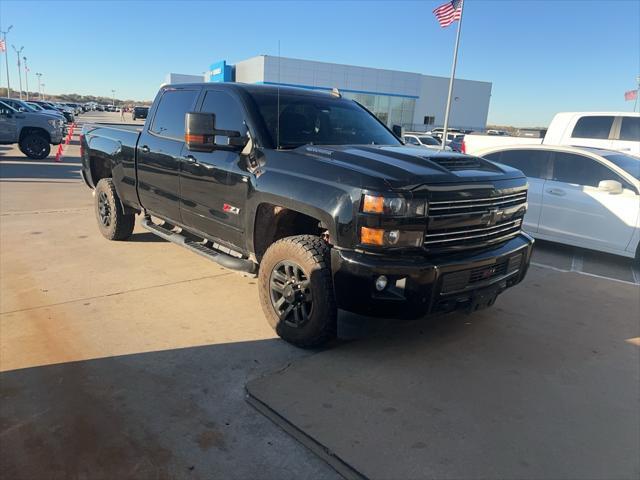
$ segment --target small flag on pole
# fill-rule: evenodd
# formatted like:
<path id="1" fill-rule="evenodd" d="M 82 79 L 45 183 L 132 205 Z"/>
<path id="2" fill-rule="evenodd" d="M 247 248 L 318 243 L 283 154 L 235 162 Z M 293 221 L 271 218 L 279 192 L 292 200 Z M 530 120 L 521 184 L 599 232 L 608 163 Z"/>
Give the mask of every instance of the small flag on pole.
<path id="1" fill-rule="evenodd" d="M 5 52 L 6 50 L 6 44 L 4 39 L 0 39 L 0 52 Z"/>
<path id="2" fill-rule="evenodd" d="M 450 25 L 454 22 L 460 20 L 462 11 L 462 6 L 463 0 L 453 0 L 441 5 L 432 11 L 433 12 L 442 28 L 448 27 Z"/>
<path id="3" fill-rule="evenodd" d="M 624 99 L 625 97 L 625 101 L 633 101 L 637 99 L 638 95 L 638 90 L 631 90 L 626 92 L 625 91 Z"/>

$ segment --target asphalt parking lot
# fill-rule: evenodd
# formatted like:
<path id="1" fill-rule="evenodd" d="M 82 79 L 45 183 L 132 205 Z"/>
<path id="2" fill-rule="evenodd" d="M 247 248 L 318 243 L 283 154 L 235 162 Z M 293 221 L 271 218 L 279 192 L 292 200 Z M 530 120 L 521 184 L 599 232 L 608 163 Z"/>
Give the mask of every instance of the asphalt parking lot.
<path id="1" fill-rule="evenodd" d="M 96 228 L 90 191 L 80 182 L 77 135 L 66 148 L 61 162 L 27 160 L 14 147 L 0 146 L 0 460 L 0 470 L 6 478 L 339 478 L 339 474 L 375 478 L 639 478 L 640 422 L 637 412 L 640 366 L 640 276 L 630 260 L 538 242 L 529 278 L 498 301 L 498 305 L 476 316 L 457 314 L 412 323 L 340 314 L 340 341 L 324 351 L 301 351 L 276 338 L 260 311 L 255 279 L 231 272 L 137 228 L 130 242 L 106 242 Z M 119 113 L 94 113 L 81 116 L 80 121 L 119 121 Z"/>

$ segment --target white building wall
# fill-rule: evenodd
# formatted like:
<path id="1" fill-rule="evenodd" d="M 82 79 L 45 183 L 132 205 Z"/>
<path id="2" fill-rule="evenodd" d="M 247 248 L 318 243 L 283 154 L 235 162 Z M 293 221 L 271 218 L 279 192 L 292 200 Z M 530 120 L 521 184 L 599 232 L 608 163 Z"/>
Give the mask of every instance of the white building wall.
<path id="1" fill-rule="evenodd" d="M 204 82 L 205 80 L 204 75 L 193 75 L 174 73 L 168 73 L 165 78 L 165 83 L 168 84 L 191 83 Z"/>
<path id="2" fill-rule="evenodd" d="M 305 60 L 264 56 L 264 75 L 263 82 L 322 88 L 336 88 L 350 91 L 411 96 L 418 96 L 420 91 L 420 75 L 413 73 L 337 64 Z"/>
<path id="3" fill-rule="evenodd" d="M 265 61 L 265 56 L 258 56 L 236 63 L 235 66 L 235 81 L 243 83 L 260 83 L 264 81 Z"/>
<path id="4" fill-rule="evenodd" d="M 485 129 L 487 120 L 492 86 L 490 82 L 475 81 L 455 79 L 449 125 L 450 127 L 467 128 L 478 130 Z M 422 75 L 419 98 L 416 103 L 414 115 L 414 124 L 423 124 L 424 116 L 435 116 L 434 126 L 442 126 L 444 122 L 449 79 L 444 77 Z"/>

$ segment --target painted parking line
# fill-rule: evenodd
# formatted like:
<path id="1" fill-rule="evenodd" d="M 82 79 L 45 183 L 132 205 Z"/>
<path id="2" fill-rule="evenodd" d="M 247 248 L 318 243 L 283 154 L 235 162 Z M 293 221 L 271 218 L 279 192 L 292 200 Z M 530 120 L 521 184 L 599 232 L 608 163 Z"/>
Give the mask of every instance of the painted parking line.
<path id="1" fill-rule="evenodd" d="M 567 273 L 574 273 L 587 276 L 608 280 L 625 284 L 629 285 L 633 285 L 640 286 L 640 275 L 636 270 L 632 270 L 634 277 L 634 281 L 629 281 L 606 276 L 591 273 L 582 271 L 561 269 L 557 267 L 536 262 L 530 262 L 531 265 L 538 267 L 549 269 L 560 272 Z"/>
<path id="2" fill-rule="evenodd" d="M 581 273 L 583 272 L 584 262 L 584 258 L 582 254 L 577 252 L 573 254 L 571 264 L 571 271 Z"/>

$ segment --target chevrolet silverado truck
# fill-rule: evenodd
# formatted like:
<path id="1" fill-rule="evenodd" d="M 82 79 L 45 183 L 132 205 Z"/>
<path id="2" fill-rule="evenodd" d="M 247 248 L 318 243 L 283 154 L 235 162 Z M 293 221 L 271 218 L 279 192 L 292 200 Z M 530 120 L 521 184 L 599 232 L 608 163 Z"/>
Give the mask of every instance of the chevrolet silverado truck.
<path id="1" fill-rule="evenodd" d="M 257 275 L 260 301 L 267 319 L 280 337 L 300 347 L 314 347 L 329 341 L 336 333 L 337 310 L 405 318 L 461 309 L 472 311 L 492 305 L 500 293 L 524 279 L 534 240 L 520 229 L 527 206 L 527 182 L 521 171 L 472 156 L 407 146 L 367 109 L 339 94 L 276 86 L 208 83 L 163 86 L 156 97 L 144 126 L 114 124 L 85 124 L 81 136 L 82 176 L 94 193 L 97 222 L 101 233 L 109 240 L 125 240 L 133 234 L 136 213 L 141 215 L 143 228 L 229 268 Z"/>

